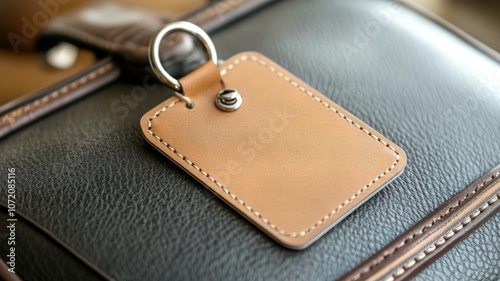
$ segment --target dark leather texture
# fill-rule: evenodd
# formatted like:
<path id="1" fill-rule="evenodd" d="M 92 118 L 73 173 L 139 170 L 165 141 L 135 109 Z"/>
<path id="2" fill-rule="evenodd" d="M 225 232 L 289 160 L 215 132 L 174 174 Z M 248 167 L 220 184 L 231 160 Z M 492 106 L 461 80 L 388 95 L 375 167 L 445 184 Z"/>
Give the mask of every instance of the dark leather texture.
<path id="1" fill-rule="evenodd" d="M 246 50 L 258 51 L 277 62 L 403 148 L 408 155 L 408 165 L 404 173 L 305 251 L 293 251 L 278 245 L 149 145 L 143 138 L 138 120 L 146 112 L 171 95 L 165 87 L 116 82 L 28 127 L 0 141 L 1 171 L 14 166 L 18 172 L 17 208 L 48 229 L 117 280 L 332 280 L 337 279 L 371 256 L 446 201 L 500 162 L 500 63 L 435 23 L 400 5 L 380 0 L 341 1 L 321 0 L 311 1 L 289 0 L 278 2 L 212 35 L 221 59 Z M 497 214 L 418 276 L 414 280 L 498 280 L 500 255 L 498 247 L 500 218 Z M 58 267 L 60 256 L 48 255 L 27 244 L 19 243 L 18 248 L 26 253 L 21 259 L 30 259 L 18 268 L 20 276 L 28 280 L 45 280 L 36 272 L 39 267 Z M 5 257 L 6 246 L 2 238 L 1 253 Z"/>
<path id="2" fill-rule="evenodd" d="M 68 253 L 56 243 L 52 243 L 49 239 L 26 222 L 18 219 L 16 223 L 16 261 L 15 272 L 25 280 L 67 280 L 71 276 L 71 280 L 79 281 L 102 280 L 99 275 L 86 267 L 72 255 Z M 2 208 L 0 215 L 0 227 L 6 230 L 8 217 Z M 2 232 L 2 242 L 7 241 L 4 232 Z M 4 247 L 2 247 L 2 259 L 6 261 L 4 253 Z"/>

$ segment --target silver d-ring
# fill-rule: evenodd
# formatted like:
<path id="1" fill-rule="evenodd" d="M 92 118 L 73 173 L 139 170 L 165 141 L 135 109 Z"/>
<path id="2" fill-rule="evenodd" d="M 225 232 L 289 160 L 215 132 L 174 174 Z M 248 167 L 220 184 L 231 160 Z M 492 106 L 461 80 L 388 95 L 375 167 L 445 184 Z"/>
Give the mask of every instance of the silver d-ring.
<path id="1" fill-rule="evenodd" d="M 178 80 L 172 77 L 164 68 L 160 59 L 160 43 L 164 37 L 176 31 L 184 31 L 194 36 L 204 47 L 208 60 L 211 60 L 216 66 L 218 61 L 215 46 L 207 34 L 199 27 L 189 22 L 184 21 L 170 22 L 162 28 L 155 36 L 150 43 L 148 53 L 149 61 L 153 71 L 160 80 L 168 86 L 180 94 L 184 95 L 182 87 Z"/>

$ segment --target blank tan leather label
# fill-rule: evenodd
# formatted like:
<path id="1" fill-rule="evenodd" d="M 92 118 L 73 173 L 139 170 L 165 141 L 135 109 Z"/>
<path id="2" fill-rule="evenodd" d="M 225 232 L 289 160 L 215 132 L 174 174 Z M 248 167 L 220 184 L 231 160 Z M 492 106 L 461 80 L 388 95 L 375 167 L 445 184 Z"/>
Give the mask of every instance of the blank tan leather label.
<path id="1" fill-rule="evenodd" d="M 308 246 L 387 183 L 402 172 L 406 164 L 406 156 L 403 150 L 377 132 L 261 54 L 246 52 L 230 58 L 218 69 L 226 87 L 236 89 L 242 96 L 243 102 L 240 108 L 232 112 L 225 112 L 218 109 L 214 102 L 218 89 L 217 83 L 200 82 L 195 93 L 188 94 L 196 106 L 190 110 L 175 96 L 167 100 L 146 114 L 141 121 L 143 132 L 149 142 L 235 209 L 281 244 L 292 249 L 302 249 Z"/>

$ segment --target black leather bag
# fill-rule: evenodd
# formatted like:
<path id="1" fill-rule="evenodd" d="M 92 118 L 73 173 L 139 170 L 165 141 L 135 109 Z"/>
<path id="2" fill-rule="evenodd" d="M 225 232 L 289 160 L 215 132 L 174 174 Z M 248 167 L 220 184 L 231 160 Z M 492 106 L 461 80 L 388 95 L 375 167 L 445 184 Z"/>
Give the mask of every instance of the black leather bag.
<path id="1" fill-rule="evenodd" d="M 252 50 L 266 55 L 402 147 L 408 155 L 408 164 L 404 173 L 306 250 L 294 252 L 279 245 L 248 222 L 148 144 L 141 133 L 139 122 L 142 115 L 173 94 L 164 87 L 150 87 L 140 99 L 133 99 L 134 90 L 140 83 L 117 80 L 87 97 L 46 117 L 0 141 L 1 171 L 15 167 L 17 179 L 17 210 L 62 240 L 57 242 L 25 220 L 19 220 L 17 231 L 17 271 L 24 280 L 96 280 L 107 274 L 117 280 L 337 280 L 374 254 L 500 162 L 500 60 L 450 30 L 398 2 L 384 1 L 296 1 L 278 2 L 214 33 L 212 38 L 222 59 L 241 51 Z M 499 217 L 494 211 L 492 217 L 470 235 L 416 276 L 414 280 L 500 280 Z M 3 236 L 1 246 L 2 258 L 6 257 L 8 249 Z M 2 229 L 6 228 L 7 216 L 3 211 L 0 217 Z M 79 254 L 102 271 L 82 263 Z M 72 250 L 60 247 L 62 241 Z M 350 280 L 362 280 L 365 275 Z"/>

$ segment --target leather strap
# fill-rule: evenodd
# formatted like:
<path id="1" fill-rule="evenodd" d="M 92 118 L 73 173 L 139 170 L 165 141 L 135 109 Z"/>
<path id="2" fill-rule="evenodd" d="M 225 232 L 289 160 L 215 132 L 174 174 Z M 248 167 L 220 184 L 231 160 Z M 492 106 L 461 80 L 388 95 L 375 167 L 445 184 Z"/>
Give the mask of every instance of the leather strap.
<path id="1" fill-rule="evenodd" d="M 395 281 L 408 280 L 420 272 L 450 249 L 457 243 L 464 239 L 480 225 L 500 210 L 500 165 L 499 165 L 457 194 L 413 227 L 352 271 L 339 280 L 346 281 L 375 280 Z"/>
<path id="2" fill-rule="evenodd" d="M 39 49 L 47 49 L 62 41 L 67 41 L 84 48 L 88 48 L 94 51 L 99 55 L 106 55 L 110 53 L 124 61 L 124 65 L 142 68 L 149 65 L 148 54 L 148 48 L 150 40 L 161 27 L 175 18 L 165 14 L 116 3 L 100 3 L 60 16 L 49 23 L 45 28 L 37 44 Z M 180 19 L 192 22 L 203 28 L 207 32 L 211 32 L 238 18 L 274 0 L 223 0 L 221 1 L 213 1 L 200 9 Z M 174 60 L 184 62 L 192 58 L 195 47 L 189 36 L 185 34 L 179 33 L 168 37 L 163 43 L 161 50 L 163 61 L 172 64 L 169 60 Z M 204 54 L 200 54 L 201 60 Z"/>
<path id="3" fill-rule="evenodd" d="M 1 258 L 0 261 L 0 278 L 1 280 L 10 281 L 21 281 L 21 279 L 14 273 L 8 271 L 9 267 L 6 264 Z"/>

